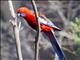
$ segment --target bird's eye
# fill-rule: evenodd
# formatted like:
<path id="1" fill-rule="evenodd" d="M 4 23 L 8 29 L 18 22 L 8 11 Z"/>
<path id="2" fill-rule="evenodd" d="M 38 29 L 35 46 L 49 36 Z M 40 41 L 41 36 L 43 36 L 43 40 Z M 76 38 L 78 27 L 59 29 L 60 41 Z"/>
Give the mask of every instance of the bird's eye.
<path id="1" fill-rule="evenodd" d="M 27 16 L 26 15 L 25 13 L 19 13 L 16 15 L 23 17 Z"/>

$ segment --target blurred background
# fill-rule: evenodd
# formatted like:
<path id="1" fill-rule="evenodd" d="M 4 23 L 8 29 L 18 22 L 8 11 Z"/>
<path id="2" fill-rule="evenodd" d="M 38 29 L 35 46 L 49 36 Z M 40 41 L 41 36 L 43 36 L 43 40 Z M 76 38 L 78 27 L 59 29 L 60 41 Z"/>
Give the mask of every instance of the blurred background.
<path id="1" fill-rule="evenodd" d="M 61 1 L 63 0 L 58 0 L 54 1 L 46 0 L 45 1 L 39 0 L 40 1 L 36 1 L 37 7 L 39 12 L 40 12 L 46 15 L 47 17 L 48 18 L 57 26 L 63 30 L 61 31 L 55 31 L 56 36 L 59 41 L 59 43 L 60 43 L 65 54 L 68 60 L 80 60 L 80 1 L 74 0 L 76 1 L 72 0 L 67 0 Z M 8 1 L 0 1 L 1 2 L 1 6 L 0 13 L 1 11 L 0 18 L 0 34 L 1 40 L 0 38 L 1 45 L 0 43 L 1 51 L 1 55 L 0 53 L 1 59 L 2 60 L 18 60 L 17 58 L 16 47 L 14 34 L 13 27 L 9 21 L 11 19 L 13 19 L 11 15 L 11 14 Z M 31 30 L 31 28 L 23 18 L 18 18 L 18 21 L 21 21 L 21 27 L 23 28 L 20 32 L 20 38 L 22 51 L 23 59 L 26 60 L 34 60 L 34 44 L 36 33 L 32 28 Z M 53 49 L 49 41 L 48 41 L 46 36 L 45 35 L 44 37 L 42 32 L 40 43 L 40 52 L 39 59 L 42 60 L 54 60 L 55 58 L 55 54 L 52 54 L 53 50 Z M 21 7 L 27 7 L 32 10 L 33 10 L 31 2 L 29 0 L 27 1 L 15 0 L 17 1 L 13 1 L 12 0 L 13 4 L 14 7 L 15 13 L 17 9 Z"/>

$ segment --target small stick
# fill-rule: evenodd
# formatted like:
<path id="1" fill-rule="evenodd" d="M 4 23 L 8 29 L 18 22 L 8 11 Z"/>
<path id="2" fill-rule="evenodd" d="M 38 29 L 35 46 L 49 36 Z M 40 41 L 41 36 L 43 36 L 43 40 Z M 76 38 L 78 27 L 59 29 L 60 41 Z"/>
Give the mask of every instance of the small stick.
<path id="1" fill-rule="evenodd" d="M 31 1 L 34 11 L 36 17 L 37 25 L 37 35 L 35 41 L 35 60 L 39 60 L 39 47 L 40 35 L 40 23 L 38 17 L 39 17 L 38 14 L 37 8 L 34 0 L 31 0 Z"/>
<path id="2" fill-rule="evenodd" d="M 15 20 L 10 20 L 9 22 L 13 25 L 14 33 L 13 31 L 16 41 L 16 48 L 17 52 L 18 60 L 23 60 L 21 49 L 20 37 L 18 36 L 21 34 L 19 34 L 21 23 L 20 21 L 18 26 L 17 19 L 16 14 L 15 14 L 12 2 L 11 0 L 8 0 L 9 5 L 11 14 L 14 19 Z"/>

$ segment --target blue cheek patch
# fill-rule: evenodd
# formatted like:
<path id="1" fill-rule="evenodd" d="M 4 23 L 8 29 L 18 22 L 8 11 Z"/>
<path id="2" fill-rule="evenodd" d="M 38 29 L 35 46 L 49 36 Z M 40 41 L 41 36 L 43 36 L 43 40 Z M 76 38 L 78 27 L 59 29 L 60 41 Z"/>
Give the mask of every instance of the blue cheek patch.
<path id="1" fill-rule="evenodd" d="M 24 13 L 18 13 L 17 16 L 24 17 L 27 15 Z"/>
<path id="2" fill-rule="evenodd" d="M 25 13 L 21 13 L 20 15 L 21 17 L 25 17 L 27 15 Z"/>

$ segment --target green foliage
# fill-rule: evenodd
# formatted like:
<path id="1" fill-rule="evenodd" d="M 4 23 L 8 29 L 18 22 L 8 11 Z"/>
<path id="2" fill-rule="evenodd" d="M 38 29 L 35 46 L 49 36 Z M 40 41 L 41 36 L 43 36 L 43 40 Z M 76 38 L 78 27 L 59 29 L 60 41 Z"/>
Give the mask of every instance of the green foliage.
<path id="1" fill-rule="evenodd" d="M 69 30 L 73 35 L 74 36 L 73 39 L 74 39 L 76 43 L 80 43 L 80 18 L 76 18 L 76 20 L 75 21 L 70 23 Z"/>
<path id="2" fill-rule="evenodd" d="M 71 21 L 69 27 L 66 28 L 68 28 L 66 32 L 69 36 L 70 34 L 70 38 L 72 38 L 76 44 L 77 47 L 75 51 L 77 55 L 77 59 L 75 60 L 80 60 L 80 56 L 79 58 L 80 54 L 80 48 L 77 46 L 80 46 L 80 18 L 77 18 L 73 21 Z"/>
<path id="3" fill-rule="evenodd" d="M 80 55 L 80 48 L 78 48 L 76 52 L 78 55 L 79 57 Z"/>
<path id="4" fill-rule="evenodd" d="M 50 20 L 55 21 L 59 21 L 59 19 L 57 18 L 49 18 Z"/>
<path id="5" fill-rule="evenodd" d="M 79 47 L 76 51 L 78 57 L 77 60 L 79 60 L 80 59 L 79 55 L 80 57 L 80 49 Z"/>

